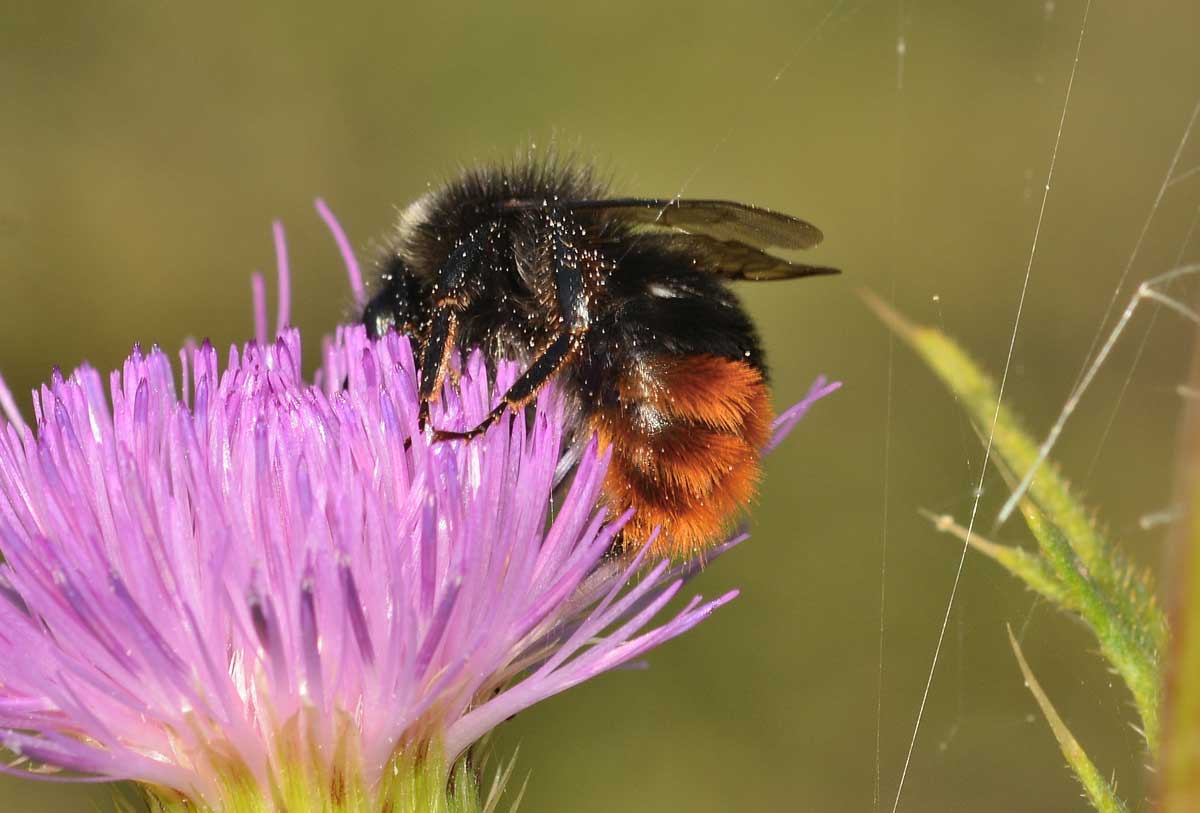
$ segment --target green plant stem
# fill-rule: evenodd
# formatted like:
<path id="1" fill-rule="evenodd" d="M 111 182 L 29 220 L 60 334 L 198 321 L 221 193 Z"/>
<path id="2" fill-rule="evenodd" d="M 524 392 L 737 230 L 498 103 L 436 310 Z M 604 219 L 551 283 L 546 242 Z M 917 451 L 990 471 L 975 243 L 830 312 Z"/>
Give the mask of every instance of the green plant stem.
<path id="1" fill-rule="evenodd" d="M 1158 803 L 1163 813 L 1184 813 L 1200 809 L 1200 554 L 1200 473 L 1200 400 L 1188 400 L 1181 440 L 1176 490 L 1176 502 L 1183 514 L 1169 538 L 1166 553 L 1166 570 L 1173 577 L 1169 583 L 1169 603 L 1173 634 L 1165 670 L 1166 700 L 1164 712 L 1164 739 L 1158 777 Z M 1200 387 L 1200 345 L 1199 341 L 1193 359 L 1190 387 Z"/>

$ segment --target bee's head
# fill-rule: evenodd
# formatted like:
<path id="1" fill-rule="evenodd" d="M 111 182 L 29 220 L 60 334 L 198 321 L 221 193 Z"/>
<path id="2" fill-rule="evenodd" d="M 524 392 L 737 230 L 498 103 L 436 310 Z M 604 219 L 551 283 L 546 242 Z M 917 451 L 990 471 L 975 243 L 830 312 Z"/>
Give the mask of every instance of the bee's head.
<path id="1" fill-rule="evenodd" d="M 381 288 L 371 299 L 363 310 L 362 319 L 369 334 L 375 337 L 382 336 L 392 329 L 412 335 L 418 333 L 427 316 L 427 308 L 423 288 L 402 257 L 392 254 L 382 264 L 380 278 Z"/>

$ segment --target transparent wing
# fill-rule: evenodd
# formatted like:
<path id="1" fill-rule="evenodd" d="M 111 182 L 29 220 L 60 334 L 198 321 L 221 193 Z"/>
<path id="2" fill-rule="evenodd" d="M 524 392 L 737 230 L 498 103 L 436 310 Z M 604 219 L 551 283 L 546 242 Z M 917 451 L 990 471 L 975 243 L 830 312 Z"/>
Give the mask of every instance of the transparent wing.
<path id="1" fill-rule="evenodd" d="M 697 261 L 697 269 L 709 271 L 730 280 L 763 281 L 785 280 L 804 277 L 839 274 L 840 270 L 830 267 L 795 263 L 768 253 L 758 248 L 736 240 L 721 240 L 702 234 L 665 233 L 644 235 L 641 240 L 668 250 L 694 257 Z"/>
<path id="2" fill-rule="evenodd" d="M 760 248 L 809 249 L 822 241 L 824 235 L 816 226 L 792 216 L 764 208 L 723 200 L 618 198 L 601 200 L 556 201 L 534 200 L 510 200 L 500 205 L 507 210 L 533 209 L 588 210 L 605 212 L 634 225 L 706 235 L 719 241 L 733 241 Z"/>

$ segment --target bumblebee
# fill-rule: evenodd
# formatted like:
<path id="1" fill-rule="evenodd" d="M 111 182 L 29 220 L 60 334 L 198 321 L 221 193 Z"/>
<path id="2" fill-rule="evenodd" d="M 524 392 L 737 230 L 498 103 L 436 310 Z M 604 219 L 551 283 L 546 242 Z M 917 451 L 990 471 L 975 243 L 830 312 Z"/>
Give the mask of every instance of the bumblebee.
<path id="1" fill-rule="evenodd" d="M 419 426 L 424 431 L 457 347 L 482 347 L 489 359 L 516 359 L 525 369 L 482 422 L 466 431 L 432 430 L 435 441 L 469 440 L 483 432 L 508 410 L 521 410 L 551 378 L 573 402 L 574 435 L 582 439 L 594 434 L 613 452 L 602 493 L 611 512 L 637 509 L 621 535 L 624 548 L 639 547 L 661 526 L 652 554 L 682 556 L 714 544 L 756 493 L 761 455 L 773 420 L 763 349 L 754 325 L 728 285 L 733 280 L 783 280 L 838 273 L 837 269 L 796 263 L 770 252 L 812 248 L 823 239 L 817 227 L 785 214 L 724 200 L 613 198 L 591 171 L 568 162 L 536 161 L 469 171 L 404 208 L 379 265 L 378 287 L 361 318 L 375 337 L 396 329 L 420 341 Z"/>

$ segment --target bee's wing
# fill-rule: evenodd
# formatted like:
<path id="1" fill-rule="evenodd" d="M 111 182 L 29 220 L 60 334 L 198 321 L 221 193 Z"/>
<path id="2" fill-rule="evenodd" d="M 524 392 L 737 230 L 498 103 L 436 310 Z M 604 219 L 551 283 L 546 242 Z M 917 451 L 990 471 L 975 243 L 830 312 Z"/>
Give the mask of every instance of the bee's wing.
<path id="1" fill-rule="evenodd" d="M 773 255 L 745 243 L 735 240 L 722 240 L 703 234 L 673 233 L 647 233 L 636 239 L 657 247 L 687 255 L 697 259 L 697 270 L 706 270 L 731 280 L 764 281 L 781 280 L 812 276 L 840 274 L 836 268 L 795 263 Z"/>
<path id="2" fill-rule="evenodd" d="M 512 200 L 500 205 L 506 209 L 536 209 L 599 210 L 634 225 L 706 235 L 719 241 L 732 241 L 759 248 L 808 249 L 821 242 L 823 235 L 816 226 L 789 215 L 759 207 L 725 200 L 619 198 L 600 200 L 557 201 Z"/>

